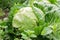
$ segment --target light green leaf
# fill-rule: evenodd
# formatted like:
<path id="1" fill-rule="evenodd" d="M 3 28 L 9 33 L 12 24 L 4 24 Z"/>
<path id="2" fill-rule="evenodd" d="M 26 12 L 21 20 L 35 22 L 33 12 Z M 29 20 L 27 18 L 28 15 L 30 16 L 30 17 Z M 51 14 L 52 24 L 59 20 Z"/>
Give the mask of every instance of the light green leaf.
<path id="1" fill-rule="evenodd" d="M 47 35 L 52 33 L 52 29 L 48 27 L 45 27 L 41 33 L 41 35 Z"/>

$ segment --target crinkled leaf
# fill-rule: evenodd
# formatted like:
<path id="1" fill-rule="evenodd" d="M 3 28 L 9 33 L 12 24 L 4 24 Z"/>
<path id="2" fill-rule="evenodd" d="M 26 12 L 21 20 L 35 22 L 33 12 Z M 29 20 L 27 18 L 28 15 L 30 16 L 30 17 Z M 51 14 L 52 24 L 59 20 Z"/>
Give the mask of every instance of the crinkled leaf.
<path id="1" fill-rule="evenodd" d="M 52 33 L 52 29 L 48 27 L 45 27 L 41 33 L 41 35 L 47 35 Z"/>

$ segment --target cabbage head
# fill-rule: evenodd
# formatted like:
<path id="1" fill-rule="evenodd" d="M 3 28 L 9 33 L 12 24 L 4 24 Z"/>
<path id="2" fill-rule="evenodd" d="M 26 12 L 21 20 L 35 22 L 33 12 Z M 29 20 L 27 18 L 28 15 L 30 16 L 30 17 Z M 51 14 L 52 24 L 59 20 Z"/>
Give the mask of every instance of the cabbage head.
<path id="1" fill-rule="evenodd" d="M 24 7 L 20 9 L 15 15 L 12 22 L 13 27 L 18 28 L 20 30 L 27 30 L 30 29 L 28 30 L 33 30 L 33 28 L 37 26 L 37 25 L 36 21 L 37 23 L 37 19 L 31 7 Z"/>

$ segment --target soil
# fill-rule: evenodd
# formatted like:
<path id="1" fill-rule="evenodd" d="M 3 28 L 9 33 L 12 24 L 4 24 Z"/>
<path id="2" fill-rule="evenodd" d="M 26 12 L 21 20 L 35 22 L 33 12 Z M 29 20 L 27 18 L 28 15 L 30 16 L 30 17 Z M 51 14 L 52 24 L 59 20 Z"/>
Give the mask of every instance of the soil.
<path id="1" fill-rule="evenodd" d="M 8 16 L 9 10 L 10 9 L 7 9 L 3 10 L 5 14 L 4 16 L 0 16 L 0 19 L 3 19 Z"/>

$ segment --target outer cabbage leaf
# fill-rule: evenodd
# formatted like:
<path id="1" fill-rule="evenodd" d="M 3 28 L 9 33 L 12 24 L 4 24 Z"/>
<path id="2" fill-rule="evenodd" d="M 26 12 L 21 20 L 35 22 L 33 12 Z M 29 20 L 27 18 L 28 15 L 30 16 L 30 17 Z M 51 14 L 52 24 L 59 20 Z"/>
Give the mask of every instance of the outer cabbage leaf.
<path id="1" fill-rule="evenodd" d="M 41 35 L 47 35 L 52 33 L 52 29 L 48 27 L 45 27 L 41 33 Z"/>

